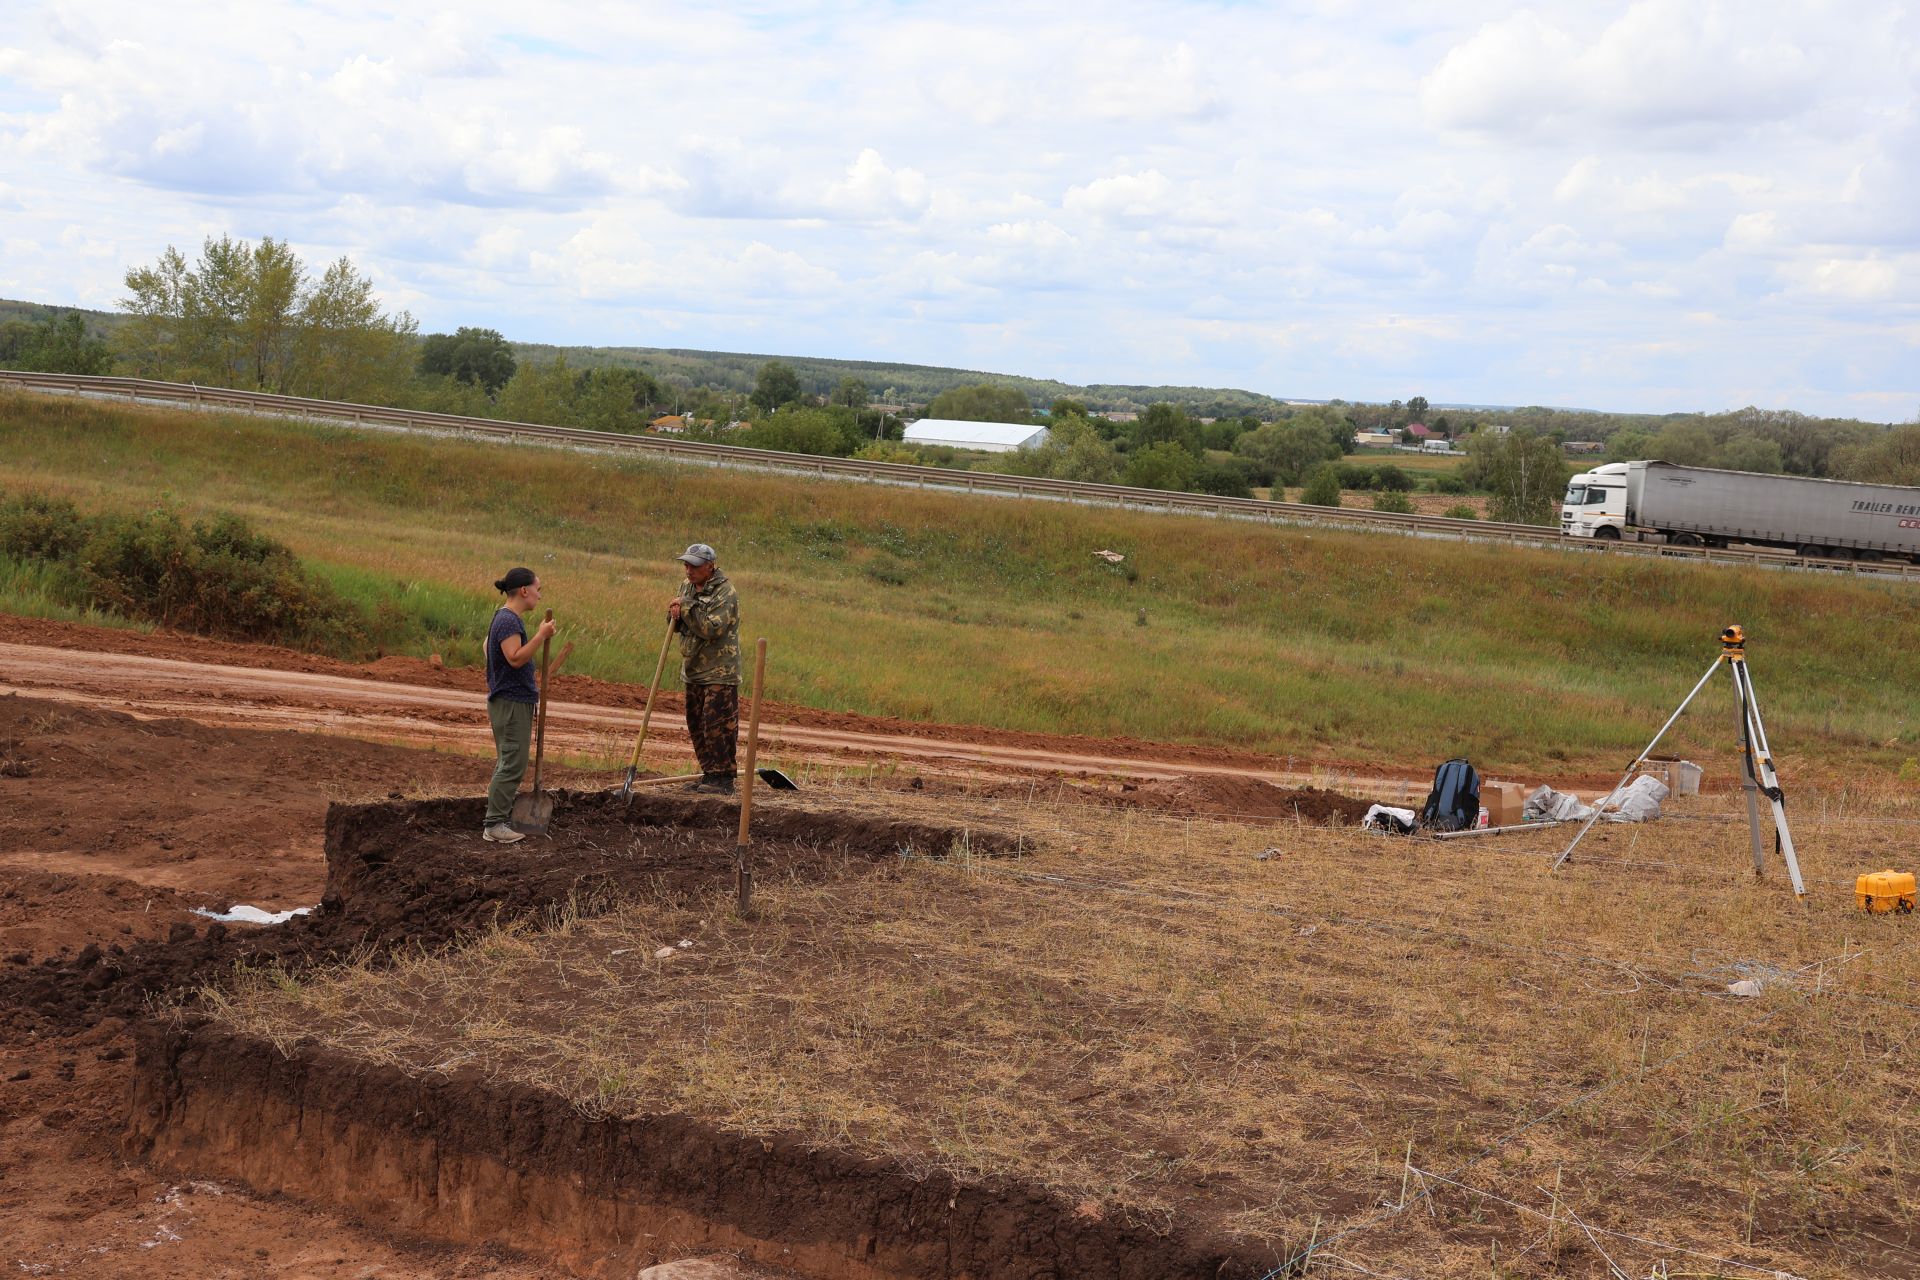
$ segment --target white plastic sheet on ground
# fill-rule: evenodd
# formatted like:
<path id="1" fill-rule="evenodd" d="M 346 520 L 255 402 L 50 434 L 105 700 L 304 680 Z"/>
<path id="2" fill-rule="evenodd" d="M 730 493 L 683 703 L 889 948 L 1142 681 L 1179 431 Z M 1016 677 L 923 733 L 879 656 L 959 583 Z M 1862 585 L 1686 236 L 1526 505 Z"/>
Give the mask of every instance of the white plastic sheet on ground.
<path id="1" fill-rule="evenodd" d="M 1375 804 L 1369 808 L 1362 821 L 1363 828 L 1398 833 L 1410 832 L 1415 823 L 1416 815 L 1414 810 Z M 1395 826 L 1388 819 L 1396 820 L 1399 825 Z"/>
<path id="2" fill-rule="evenodd" d="M 266 925 L 284 923 L 295 917 L 309 914 L 315 908 L 308 906 L 272 913 L 247 904 L 234 904 L 227 912 L 216 912 L 201 908 L 195 908 L 194 913 L 217 921 L 229 923 L 236 922 Z"/>
<path id="3" fill-rule="evenodd" d="M 1669 796 L 1669 788 L 1656 777 L 1641 775 L 1603 802 L 1601 816 L 1605 821 L 1638 823 L 1656 820 L 1661 815 L 1661 802 Z M 1572 796 L 1543 785 L 1528 795 L 1523 811 L 1524 820 L 1531 821 L 1579 822 L 1592 817 L 1595 810 Z"/>

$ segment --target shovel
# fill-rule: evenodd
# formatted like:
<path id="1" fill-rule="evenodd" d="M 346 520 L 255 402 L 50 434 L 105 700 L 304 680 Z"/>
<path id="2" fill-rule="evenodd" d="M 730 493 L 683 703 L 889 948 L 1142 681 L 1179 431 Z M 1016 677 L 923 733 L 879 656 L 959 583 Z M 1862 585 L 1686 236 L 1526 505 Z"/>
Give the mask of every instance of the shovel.
<path id="1" fill-rule="evenodd" d="M 551 641 L 550 635 L 542 642 L 539 698 L 536 722 L 536 752 L 532 793 L 517 796 L 512 809 L 511 826 L 526 834 L 542 834 L 550 823 L 553 807 L 552 797 L 542 793 L 540 784 L 544 749 L 544 731 L 548 697 L 548 663 Z M 545 616 L 547 621 L 552 621 L 553 611 L 548 609 Z"/>
<path id="2" fill-rule="evenodd" d="M 642 723 L 633 752 L 621 789 L 622 802 L 630 803 L 643 746 L 647 736 L 656 695 L 674 632 L 673 620 L 669 620 L 645 706 Z"/>

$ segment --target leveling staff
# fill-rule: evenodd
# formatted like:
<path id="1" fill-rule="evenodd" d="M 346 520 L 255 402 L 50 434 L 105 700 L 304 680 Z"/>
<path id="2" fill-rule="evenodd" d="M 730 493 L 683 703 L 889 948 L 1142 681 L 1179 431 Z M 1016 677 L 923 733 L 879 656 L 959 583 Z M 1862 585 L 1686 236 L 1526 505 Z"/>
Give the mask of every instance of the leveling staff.
<path id="1" fill-rule="evenodd" d="M 524 620 L 541 600 L 541 582 L 529 568 L 515 567 L 493 585 L 506 596 L 490 625 L 485 650 L 489 716 L 496 745 L 496 767 L 489 789 L 482 837 L 488 841 L 511 844 L 526 838 L 509 824 L 515 797 L 525 772 L 539 695 L 534 664 L 540 645 L 556 632 L 552 620 L 542 622 L 529 639 Z"/>
<path id="2" fill-rule="evenodd" d="M 686 789 L 711 794 L 732 794 L 735 789 L 741 661 L 738 637 L 738 599 L 733 585 L 717 567 L 714 548 L 697 542 L 677 558 L 685 567 L 686 582 L 668 605 L 668 614 L 680 636 L 686 722 L 703 778 Z"/>

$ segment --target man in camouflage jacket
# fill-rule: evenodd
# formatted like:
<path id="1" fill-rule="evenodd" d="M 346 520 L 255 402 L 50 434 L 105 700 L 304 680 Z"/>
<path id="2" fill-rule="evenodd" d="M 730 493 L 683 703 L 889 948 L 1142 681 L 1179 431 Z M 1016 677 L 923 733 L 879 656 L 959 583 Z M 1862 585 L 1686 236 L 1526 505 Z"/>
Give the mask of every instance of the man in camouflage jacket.
<path id="1" fill-rule="evenodd" d="M 696 543 L 678 558 L 685 567 L 686 581 L 667 609 L 680 638 L 687 727 L 703 777 L 688 790 L 716 794 L 732 794 L 735 789 L 741 659 L 738 637 L 738 599 L 733 585 L 717 568 L 713 547 Z"/>

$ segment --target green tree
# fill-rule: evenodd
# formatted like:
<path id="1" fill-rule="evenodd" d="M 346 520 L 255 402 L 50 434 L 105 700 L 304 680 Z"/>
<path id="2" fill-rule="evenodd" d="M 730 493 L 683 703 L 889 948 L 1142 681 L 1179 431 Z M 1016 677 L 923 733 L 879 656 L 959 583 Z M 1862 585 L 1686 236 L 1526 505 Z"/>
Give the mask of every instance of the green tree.
<path id="1" fill-rule="evenodd" d="M 1187 491 L 1198 469 L 1198 463 L 1193 453 L 1170 440 L 1148 445 L 1129 454 L 1123 475 L 1123 483 L 1130 486 L 1175 491 Z"/>
<path id="2" fill-rule="evenodd" d="M 1881 484 L 1920 486 L 1920 421 L 1892 428 L 1870 443 L 1842 445 L 1832 451 L 1832 473 L 1838 478 Z"/>
<path id="3" fill-rule="evenodd" d="M 798 376 L 791 366 L 777 360 L 770 360 L 761 366 L 750 399 L 751 404 L 765 413 L 770 413 L 783 406 L 797 402 L 801 397 L 802 391 Z"/>
<path id="4" fill-rule="evenodd" d="M 1462 469 L 1469 483 L 1490 493 L 1489 513 L 1493 520 L 1548 525 L 1556 519 L 1557 501 L 1564 491 L 1568 468 L 1559 446 L 1552 438 L 1516 427 L 1503 435 L 1485 431 L 1477 433 L 1467 441 L 1468 460 Z"/>
<path id="5" fill-rule="evenodd" d="M 514 375 L 517 365 L 511 346 L 497 330 L 462 325 L 452 334 L 429 334 L 422 344 L 419 367 L 424 374 L 450 377 L 457 381 L 482 387 L 489 395 L 496 394 Z"/>
<path id="6" fill-rule="evenodd" d="M 504 387 L 496 402 L 497 413 L 503 420 L 550 425 L 570 425 L 578 376 L 563 355 L 555 355 L 550 361 L 522 363 L 514 376 Z"/>
<path id="7" fill-rule="evenodd" d="M 325 399 L 391 403 L 411 377 L 415 323 L 404 311 L 394 318 L 383 314 L 370 283 L 344 256 L 328 266 L 319 280 L 303 291 L 291 333 L 294 366 L 286 384 L 300 393 Z"/>
<path id="8" fill-rule="evenodd" d="M 871 399 L 869 388 L 863 380 L 852 376 L 847 376 L 840 379 L 831 397 L 831 403 L 857 410 L 864 409 L 869 403 Z"/>
<path id="9" fill-rule="evenodd" d="M 1159 443 L 1172 443 L 1185 450 L 1197 460 L 1204 449 L 1200 427 L 1182 408 L 1169 403 L 1157 403 L 1150 406 L 1134 421 L 1129 432 L 1130 448 L 1135 452 Z"/>
<path id="10" fill-rule="evenodd" d="M 634 434 L 644 431 L 648 421 L 648 410 L 659 396 L 661 388 L 649 374 L 632 368 L 602 368 L 582 372 L 575 380 L 567 425 L 596 430 Z"/>
<path id="11" fill-rule="evenodd" d="M 204 241 L 199 259 L 192 265 L 171 245 L 153 266 L 129 268 L 124 278 L 129 294 L 120 304 L 131 318 L 114 337 L 134 373 L 228 386 L 334 397 L 397 392 L 416 328 L 410 316 L 385 314 L 373 297 L 371 283 L 344 257 L 329 266 L 315 282 L 289 244 L 266 236 L 257 245 L 223 236 Z"/>
<path id="12" fill-rule="evenodd" d="M 1415 509 L 1410 499 L 1404 491 L 1394 490 L 1383 490 L 1373 495 L 1372 508 L 1376 511 L 1404 514 L 1412 514 Z"/>
<path id="13" fill-rule="evenodd" d="M 1085 419 L 1089 417 L 1087 406 L 1083 401 L 1071 398 L 1057 398 L 1049 407 L 1048 414 L 1051 419 L 1058 419 L 1071 416 Z"/>
<path id="14" fill-rule="evenodd" d="M 107 342 L 88 333 L 84 318 L 75 310 L 47 317 L 30 325 L 11 321 L 0 333 L 0 366 L 19 370 L 96 376 L 105 374 L 111 369 L 112 359 Z"/>
<path id="15" fill-rule="evenodd" d="M 1716 464 L 1725 469 L 1778 475 L 1784 468 L 1781 448 L 1774 440 L 1752 437 L 1730 440 L 1722 449 Z"/>
<path id="16" fill-rule="evenodd" d="M 1037 448 L 1020 450 L 1021 462 L 1026 474 L 1089 483 L 1114 483 L 1119 479 L 1122 462 L 1112 443 L 1103 437 L 1084 416 L 1059 416 L 1049 428 L 1047 440 Z"/>
<path id="17" fill-rule="evenodd" d="M 930 418 L 955 420 L 1027 423 L 1032 419 L 1031 406 L 1026 394 L 1016 388 L 991 384 L 979 384 L 948 389 L 941 392 L 928 404 L 926 416 Z"/>
<path id="18" fill-rule="evenodd" d="M 1605 457 L 1608 462 L 1622 462 L 1640 460 L 1649 460 L 1655 458 L 1655 436 L 1650 432 L 1630 429 L 1617 432 L 1608 439 Z"/>
<path id="19" fill-rule="evenodd" d="M 829 456 L 848 456 L 867 443 L 858 426 L 855 414 L 842 406 L 821 407 L 790 405 L 768 415 L 734 437 L 736 442 L 751 447 Z"/>
<path id="20" fill-rule="evenodd" d="M 1683 422 L 1670 425 L 1661 430 L 1655 440 L 1651 457 L 1680 465 L 1710 467 L 1716 465 L 1720 452 L 1720 446 L 1713 433 L 1704 425 L 1696 422 Z"/>
<path id="21" fill-rule="evenodd" d="M 1224 459 L 1208 458 L 1202 462 L 1191 483 L 1191 488 L 1196 492 L 1225 497 L 1253 498 L 1252 474 L 1256 466 L 1250 460 L 1231 456 Z"/>
<path id="22" fill-rule="evenodd" d="M 1341 492 L 1336 467 L 1330 462 L 1319 462 L 1306 475 L 1301 501 L 1308 504 L 1332 507 L 1339 507 L 1341 503 Z"/>
<path id="23" fill-rule="evenodd" d="M 1235 453 L 1250 459 L 1272 474 L 1274 483 L 1283 486 L 1299 485 L 1306 472 L 1318 463 L 1332 461 L 1342 456 L 1322 422 L 1310 419 L 1294 419 L 1265 425 L 1240 437 L 1235 446 Z"/>
<path id="24" fill-rule="evenodd" d="M 1430 406 L 1428 400 L 1423 396 L 1416 395 L 1407 402 L 1407 410 L 1410 416 L 1410 421 L 1424 423 Z"/>

